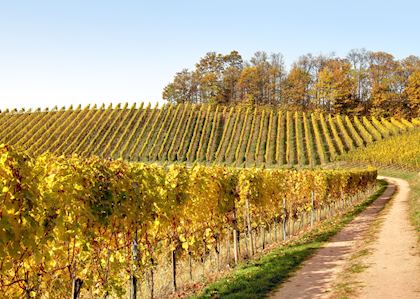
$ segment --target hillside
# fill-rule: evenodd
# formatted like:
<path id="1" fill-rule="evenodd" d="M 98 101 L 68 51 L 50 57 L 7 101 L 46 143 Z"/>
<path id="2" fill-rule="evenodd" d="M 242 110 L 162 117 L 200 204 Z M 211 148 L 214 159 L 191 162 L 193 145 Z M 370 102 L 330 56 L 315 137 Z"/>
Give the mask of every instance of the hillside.
<path id="1" fill-rule="evenodd" d="M 420 130 L 416 130 L 406 134 L 392 137 L 388 139 L 369 145 L 366 147 L 357 149 L 354 151 L 347 153 L 340 158 L 343 160 L 353 162 L 363 162 L 383 166 L 397 166 L 405 168 L 417 170 L 420 169 Z"/>
<path id="2" fill-rule="evenodd" d="M 293 112 L 267 108 L 229 107 L 185 104 L 169 105 L 159 108 L 143 105 L 137 106 L 120 105 L 114 106 L 65 108 L 46 111 L 7 111 L 0 113 L 0 143 L 5 143 L 24 150 L 33 157 L 46 152 L 68 155 L 75 153 L 85 156 L 95 155 L 105 158 L 122 158 L 129 161 L 158 161 L 213 162 L 235 165 L 267 165 L 271 166 L 292 165 L 319 165 L 335 160 L 339 155 L 370 143 L 414 129 L 420 125 L 418 120 L 408 121 L 404 119 L 382 119 L 313 113 Z"/>

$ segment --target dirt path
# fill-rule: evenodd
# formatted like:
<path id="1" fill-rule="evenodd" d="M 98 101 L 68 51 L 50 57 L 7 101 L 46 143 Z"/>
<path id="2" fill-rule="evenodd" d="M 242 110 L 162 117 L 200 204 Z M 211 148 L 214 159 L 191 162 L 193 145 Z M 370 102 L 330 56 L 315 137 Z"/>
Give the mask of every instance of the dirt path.
<path id="1" fill-rule="evenodd" d="M 372 246 L 373 254 L 369 256 L 366 261 L 368 268 L 357 277 L 364 285 L 357 298 L 403 298 L 407 299 L 416 298 L 420 298 L 420 256 L 416 247 L 417 239 L 416 233 L 409 220 L 408 205 L 408 198 L 409 186 L 407 182 L 401 179 L 393 178 L 386 179 L 397 184 L 399 190 L 394 199 L 391 208 L 386 215 L 377 239 Z"/>
<path id="2" fill-rule="evenodd" d="M 364 234 L 396 190 L 397 183 L 399 191 L 395 198 L 386 218 L 372 256 L 372 267 L 363 274 L 367 287 L 363 289 L 362 298 L 414 298 L 415 290 L 420 280 L 419 275 L 419 256 L 415 257 L 409 253 L 415 250 L 416 236 L 408 220 L 407 204 L 408 185 L 404 180 L 390 179 L 390 183 L 383 195 L 379 198 L 335 236 L 309 259 L 303 263 L 302 267 L 271 296 L 271 298 L 330 298 L 332 286 L 338 275 L 343 270 L 347 260 L 363 239 Z M 400 293 L 396 293 L 396 288 L 404 288 Z"/>

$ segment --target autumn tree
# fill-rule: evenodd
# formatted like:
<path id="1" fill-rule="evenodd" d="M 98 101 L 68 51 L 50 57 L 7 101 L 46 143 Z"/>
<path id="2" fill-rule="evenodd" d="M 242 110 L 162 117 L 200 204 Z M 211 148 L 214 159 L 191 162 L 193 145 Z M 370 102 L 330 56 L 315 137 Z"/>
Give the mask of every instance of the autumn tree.
<path id="1" fill-rule="evenodd" d="M 371 104 L 370 113 L 377 116 L 388 116 L 393 114 L 400 98 L 396 86 L 398 83 L 397 72 L 399 67 L 398 63 L 391 54 L 383 52 L 369 52 L 369 64 L 370 62 L 369 71 L 370 85 L 371 90 L 370 94 L 371 98 Z"/>
<path id="2" fill-rule="evenodd" d="M 169 84 L 164 88 L 162 98 L 172 103 L 183 103 L 187 102 L 198 103 L 198 93 L 197 95 L 198 87 L 198 80 L 195 74 L 191 72 L 185 69 L 180 72 L 176 73 L 173 82 Z"/>
<path id="3" fill-rule="evenodd" d="M 218 103 L 222 102 L 223 96 L 223 80 L 224 62 L 224 58 L 222 54 L 218 54 L 214 52 L 208 52 L 206 56 L 200 59 L 196 66 L 195 74 L 198 79 L 199 84 L 198 89 L 199 97 L 201 102 L 214 103 Z"/>
<path id="4" fill-rule="evenodd" d="M 384 116 L 396 116 L 407 117 L 419 114 L 415 108 L 417 89 L 416 72 L 420 71 L 420 58 L 412 55 L 400 60 L 395 59 L 393 55 L 383 52 L 370 52 L 363 49 L 352 49 L 345 58 L 335 57 L 334 53 L 326 55 L 317 55 L 307 54 L 299 57 L 286 73 L 282 54 L 268 54 L 263 51 L 256 52 L 249 61 L 244 61 L 236 50 L 225 55 L 211 51 L 200 59 L 193 70 L 185 69 L 175 75 L 174 80 L 164 88 L 163 98 L 173 103 L 191 102 L 196 103 L 233 104 L 243 102 L 255 105 L 272 105 L 299 110 L 319 110 L 328 112 Z"/>
<path id="5" fill-rule="evenodd" d="M 257 67 L 253 66 L 246 66 L 243 70 L 238 81 L 238 87 L 241 92 L 241 100 L 249 104 L 253 105 L 257 103 L 262 101 L 260 86 L 260 80 Z"/>
<path id="6" fill-rule="evenodd" d="M 235 102 L 240 101 L 241 97 L 240 91 L 237 85 L 242 72 L 244 63 L 240 54 L 236 51 L 233 51 L 229 54 L 224 56 L 224 61 L 225 67 L 223 73 L 223 93 L 222 102 L 224 103 Z"/>
<path id="7" fill-rule="evenodd" d="M 368 112 L 369 107 L 370 87 L 369 75 L 368 71 L 369 63 L 369 56 L 368 52 L 364 49 L 352 49 L 346 57 L 349 62 L 351 66 L 350 72 L 356 85 L 355 90 L 353 96 L 357 101 L 360 105 L 358 110 L 364 114 Z"/>
<path id="8" fill-rule="evenodd" d="M 277 105 L 281 103 L 281 91 L 282 81 L 284 80 L 285 72 L 282 54 L 271 54 L 270 56 L 264 52 L 256 52 L 248 64 L 247 63 L 242 72 L 238 82 L 238 86 L 241 91 L 242 96 L 241 99 L 245 102 L 262 105 Z"/>
<path id="9" fill-rule="evenodd" d="M 322 54 L 315 56 L 310 53 L 299 57 L 294 66 L 300 68 L 309 75 L 309 80 L 307 88 L 307 93 L 304 101 L 306 109 L 308 107 L 312 108 L 310 109 L 322 108 L 317 106 L 319 102 L 319 95 L 318 91 L 315 87 L 317 83 L 319 73 L 325 64 L 329 59 L 333 59 L 335 53 L 331 53 L 327 55 Z"/>
<path id="10" fill-rule="evenodd" d="M 415 117 L 420 115 L 420 70 L 417 70 L 412 73 L 408 79 L 406 88 L 405 89 L 405 93 L 407 97 L 408 101 L 408 105 L 410 110 L 410 116 Z"/>
<path id="11" fill-rule="evenodd" d="M 242 58 L 237 51 L 233 51 L 227 55 L 224 55 L 213 52 L 207 53 L 196 65 L 195 70 L 191 71 L 185 69 L 181 72 L 177 73 L 173 82 L 169 84 L 164 88 L 163 95 L 163 99 L 176 103 L 190 102 L 197 103 L 219 103 L 217 104 L 227 103 L 232 99 L 238 97 L 236 87 L 242 68 L 243 63 Z"/>
<path id="12" fill-rule="evenodd" d="M 308 110 L 310 102 L 308 92 L 311 81 L 311 77 L 309 73 L 304 69 L 294 65 L 288 74 L 283 84 L 282 96 L 284 100 L 284 104 L 288 107 L 296 109 L 302 108 Z"/>
<path id="13" fill-rule="evenodd" d="M 354 97 L 355 83 L 350 71 L 351 67 L 350 63 L 344 59 L 332 59 L 325 62 L 323 67 L 319 73 L 314 87 L 318 92 L 318 106 L 324 108 L 323 110 L 332 113 L 353 113 L 357 107 L 357 102 Z"/>

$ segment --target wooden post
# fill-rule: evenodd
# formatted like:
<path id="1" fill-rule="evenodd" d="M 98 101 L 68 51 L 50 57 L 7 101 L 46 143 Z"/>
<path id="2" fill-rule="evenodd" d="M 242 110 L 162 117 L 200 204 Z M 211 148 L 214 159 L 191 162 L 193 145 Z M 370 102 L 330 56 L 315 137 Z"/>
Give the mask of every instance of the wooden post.
<path id="1" fill-rule="evenodd" d="M 72 299 L 78 299 L 80 294 L 81 289 L 83 282 L 81 279 L 77 278 L 74 278 L 72 282 Z"/>
<path id="2" fill-rule="evenodd" d="M 291 237 L 292 236 L 295 234 L 295 217 L 292 217 L 291 221 L 289 221 L 290 225 L 289 233 Z"/>
<path id="3" fill-rule="evenodd" d="M 233 232 L 233 237 L 234 253 L 234 257 L 235 265 L 237 265 L 238 261 L 238 242 L 237 231 L 234 227 Z"/>
<path id="4" fill-rule="evenodd" d="M 245 217 L 243 217 L 244 223 L 245 243 L 245 248 L 246 254 L 249 258 L 251 256 L 250 254 L 249 241 L 249 237 L 248 230 L 246 213 L 245 212 Z"/>
<path id="5" fill-rule="evenodd" d="M 313 226 L 314 222 L 315 215 L 314 214 L 314 193 L 315 192 L 311 191 L 311 219 L 310 221 L 311 227 Z"/>
<path id="6" fill-rule="evenodd" d="M 265 235 L 266 231 L 265 226 L 262 226 L 262 248 L 264 251 L 265 247 L 265 237 L 266 237 Z"/>
<path id="7" fill-rule="evenodd" d="M 274 241 L 277 242 L 277 217 L 275 217 L 274 220 Z"/>
<path id="8" fill-rule="evenodd" d="M 131 286 L 130 289 L 130 299 L 136 299 L 137 297 L 137 280 L 136 276 L 132 275 L 130 281 Z"/>
<path id="9" fill-rule="evenodd" d="M 176 250 L 172 250 L 172 279 L 173 291 L 176 292 L 177 290 L 176 273 Z"/>
<path id="10" fill-rule="evenodd" d="M 226 260 L 228 265 L 230 262 L 230 257 L 231 259 L 230 254 L 231 254 L 230 249 L 230 235 L 228 232 L 226 240 Z"/>
<path id="11" fill-rule="evenodd" d="M 205 265 L 207 254 L 206 240 L 203 238 L 202 242 L 203 246 L 202 264 L 202 275 L 204 279 L 205 276 Z"/>
<path id="12" fill-rule="evenodd" d="M 246 222 L 248 235 L 250 251 L 250 256 L 253 256 L 254 254 L 254 247 L 252 235 L 251 219 L 250 214 L 249 200 L 247 195 L 245 202 L 246 216 Z"/>
<path id="13" fill-rule="evenodd" d="M 25 295 L 25 299 L 29 299 L 31 298 L 30 291 L 29 283 L 28 279 L 29 273 L 27 272 L 25 272 L 24 289 Z"/>
<path id="14" fill-rule="evenodd" d="M 217 261 L 217 268 L 219 272 L 220 270 L 220 256 L 219 243 L 219 239 L 217 235 L 215 238 L 216 243 L 215 241 L 215 249 Z"/>
<path id="15" fill-rule="evenodd" d="M 132 267 L 132 269 L 133 273 L 131 274 L 130 283 L 130 299 L 136 299 L 137 297 L 137 278 L 135 275 L 133 269 L 134 271 L 135 267 Z M 138 260 L 138 240 L 137 231 L 136 229 L 135 236 L 135 237 L 132 243 L 132 259 L 134 264 L 136 264 Z"/>
<path id="16" fill-rule="evenodd" d="M 283 212 L 284 216 L 283 221 L 283 240 L 286 240 L 287 238 L 287 228 L 286 230 L 287 224 L 287 213 L 286 204 L 286 200 L 287 199 L 283 198 Z"/>
<path id="17" fill-rule="evenodd" d="M 192 269 L 192 257 L 191 252 L 188 253 L 189 263 L 189 276 L 191 281 L 193 280 Z"/>
<path id="18" fill-rule="evenodd" d="M 302 212 L 301 211 L 300 223 L 299 227 L 299 231 L 303 229 L 304 225 L 304 214 L 306 213 Z"/>
<path id="19" fill-rule="evenodd" d="M 236 213 L 236 208 L 234 205 L 233 212 L 233 217 L 232 221 L 233 227 L 233 239 L 234 253 L 234 257 L 235 265 L 237 265 L 238 261 L 239 249 L 239 245 L 238 247 L 239 240 L 238 227 Z"/>
<path id="20" fill-rule="evenodd" d="M 152 257 L 151 259 L 151 263 L 150 278 L 150 295 L 151 299 L 155 298 L 154 297 L 154 267 L 153 269 L 154 265 L 154 261 Z"/>

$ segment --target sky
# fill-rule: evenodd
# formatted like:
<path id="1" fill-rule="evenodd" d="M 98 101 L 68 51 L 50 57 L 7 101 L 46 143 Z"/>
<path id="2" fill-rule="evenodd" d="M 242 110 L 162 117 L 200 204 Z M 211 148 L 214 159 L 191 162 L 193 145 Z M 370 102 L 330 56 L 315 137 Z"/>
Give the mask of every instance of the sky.
<path id="1" fill-rule="evenodd" d="M 337 1 L 244 1 L 229 0 L 161 1 L 90 1 L 0 0 L 0 109 L 11 108 L 29 108 L 95 104 L 155 102 L 163 103 L 161 97 L 163 88 L 171 81 L 175 73 L 185 68 L 191 69 L 200 58 L 210 51 L 226 53 L 237 49 L 244 59 L 249 59 L 258 50 L 283 54 L 287 67 L 300 56 L 309 53 L 317 54 L 334 52 L 337 56 L 345 56 L 350 49 L 359 48 L 375 51 L 386 51 L 400 59 L 412 54 L 420 57 L 420 1 L 373 1 L 367 0 Z"/>

